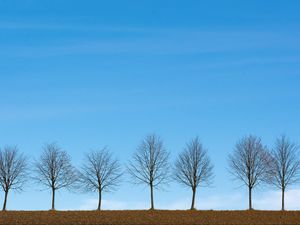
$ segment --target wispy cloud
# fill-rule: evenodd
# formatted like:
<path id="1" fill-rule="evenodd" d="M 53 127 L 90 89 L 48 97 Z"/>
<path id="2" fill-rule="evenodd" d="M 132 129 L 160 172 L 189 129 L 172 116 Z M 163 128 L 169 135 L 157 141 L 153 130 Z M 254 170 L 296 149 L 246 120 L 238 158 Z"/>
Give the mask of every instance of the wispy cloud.
<path id="1" fill-rule="evenodd" d="M 31 31 L 29 30 L 55 31 L 59 31 L 63 30 L 68 31 L 74 31 L 83 32 L 87 31 L 98 32 L 117 32 L 115 33 L 122 32 L 151 32 L 154 30 L 150 28 L 135 27 L 123 26 L 116 26 L 110 25 L 112 26 L 102 25 L 89 25 L 77 23 L 78 24 L 63 24 L 53 23 L 19 22 L 15 22 L 9 21 L 3 22 L 4 21 L 0 22 L 0 30 L 26 30 Z"/>
<path id="2" fill-rule="evenodd" d="M 210 35 L 199 37 L 190 37 L 192 36 L 181 37 L 177 36 L 176 38 L 167 36 L 163 37 L 144 37 L 125 39 L 121 40 L 77 41 L 71 44 L 60 44 L 60 45 L 49 43 L 49 45 L 40 46 L 32 45 L 24 46 L 20 45 L 8 46 L 10 45 L 2 46 L 0 56 L 19 57 L 44 57 L 64 55 L 75 55 L 104 54 L 102 55 L 111 54 L 154 54 L 158 55 L 195 54 L 230 52 L 240 51 L 261 48 L 271 47 L 273 44 L 264 40 L 258 41 L 255 43 L 248 43 L 252 41 L 245 40 L 246 35 L 234 36 L 225 39 L 221 34 L 217 37 Z"/>
<path id="3" fill-rule="evenodd" d="M 240 194 L 221 194 L 201 198 L 197 198 L 196 203 L 196 208 L 202 210 L 241 210 L 246 209 L 247 203 L 247 197 Z M 260 196 L 253 199 L 253 205 L 255 209 L 266 210 L 281 210 L 281 195 L 280 191 L 269 191 L 260 194 Z M 149 207 L 148 202 L 131 202 L 119 201 L 103 200 L 103 209 L 115 210 L 134 209 L 148 209 Z M 175 200 L 169 203 L 165 203 L 157 202 L 157 209 L 181 210 L 185 210 L 190 208 L 190 198 L 184 198 Z M 300 210 L 300 189 L 294 189 L 286 192 L 286 208 L 289 210 Z M 88 199 L 77 209 L 82 210 L 92 210 L 97 208 L 98 200 L 96 199 Z"/>
<path id="4" fill-rule="evenodd" d="M 102 200 L 102 209 L 111 210 L 116 210 L 135 209 L 146 209 L 148 208 L 147 204 L 146 204 L 142 202 L 128 202 L 112 200 L 104 200 L 106 199 Z M 77 209 L 80 210 L 93 210 L 97 208 L 98 204 L 98 199 L 97 199 L 91 198 L 93 199 L 88 199 L 83 202 Z"/>
<path id="5" fill-rule="evenodd" d="M 220 52 L 231 52 L 255 49 L 259 49 L 279 47 L 283 45 L 286 49 L 290 42 L 294 50 L 295 44 L 299 40 L 293 36 L 279 34 L 273 32 L 246 30 L 204 30 L 197 28 L 181 28 L 143 27 L 87 25 L 54 24 L 10 22 L 2 22 L 0 25 L 0 32 L 8 29 L 19 30 L 47 30 L 51 32 L 51 39 L 43 41 L 43 45 L 32 43 L 27 43 L 26 45 L 18 44 L 11 45 L 7 44 L 1 46 L 0 56 L 21 57 L 43 57 L 64 55 L 93 54 L 198 54 Z M 70 31 L 76 31 L 80 32 L 80 39 L 73 33 L 61 35 L 61 30 Z M 110 38 L 100 37 L 96 34 L 97 39 L 93 38 L 95 33 L 99 33 L 110 34 Z M 27 33 L 34 38 L 40 39 L 36 32 Z M 58 34 L 60 42 L 53 42 Z M 88 32 L 86 36 L 82 37 L 85 32 Z M 121 34 L 127 34 L 125 37 Z"/>
<path id="6" fill-rule="evenodd" d="M 0 121 L 15 120 L 39 119 L 52 118 L 63 117 L 71 115 L 89 112 L 89 110 L 94 110 L 92 109 L 88 109 L 86 108 L 84 109 L 80 107 L 69 106 L 55 106 L 51 107 L 47 106 L 42 106 L 38 107 L 16 107 L 4 108 L 0 113 Z"/>
<path id="7" fill-rule="evenodd" d="M 262 197 L 254 199 L 255 208 L 260 209 L 262 209 L 277 210 L 281 208 L 281 192 L 279 191 L 270 191 L 263 194 Z M 300 210 L 300 190 L 298 189 L 292 189 L 294 190 L 289 190 L 286 192 L 285 199 L 285 203 L 286 209 L 293 210 Z"/>
<path id="8" fill-rule="evenodd" d="M 197 209 L 206 210 L 226 210 L 241 209 L 242 207 L 241 205 L 242 195 L 238 194 L 223 195 L 219 194 L 221 195 L 216 195 L 199 198 L 199 196 L 196 200 L 196 207 Z M 168 204 L 163 204 L 159 205 L 158 203 L 159 208 L 164 209 L 178 210 L 178 209 L 182 210 L 189 209 L 190 207 L 191 202 L 191 198 L 186 198 L 182 199 L 179 199 L 172 202 Z"/>

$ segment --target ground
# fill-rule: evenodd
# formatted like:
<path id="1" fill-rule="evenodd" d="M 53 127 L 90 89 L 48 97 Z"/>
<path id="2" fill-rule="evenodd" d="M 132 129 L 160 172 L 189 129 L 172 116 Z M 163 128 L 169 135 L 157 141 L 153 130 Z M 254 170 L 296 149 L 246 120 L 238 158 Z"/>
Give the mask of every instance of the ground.
<path id="1" fill-rule="evenodd" d="M 250 224 L 257 225 L 279 225 L 284 224 L 295 225 L 300 224 L 300 211 L 258 211 L 254 210 L 248 211 L 200 211 L 180 210 L 176 211 L 172 210 L 131 210 L 129 211 L 126 210 L 122 211 L 40 211 L 12 211 L 0 212 L 0 224 L 3 225 L 81 225 L 153 225 L 198 225 L 206 224 L 211 225 L 246 225 Z"/>

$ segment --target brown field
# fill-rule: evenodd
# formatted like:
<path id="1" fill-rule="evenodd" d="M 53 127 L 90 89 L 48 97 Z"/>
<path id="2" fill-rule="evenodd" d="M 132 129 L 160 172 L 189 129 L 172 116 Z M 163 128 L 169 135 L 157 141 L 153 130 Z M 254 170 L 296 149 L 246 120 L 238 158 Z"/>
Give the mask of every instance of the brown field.
<path id="1" fill-rule="evenodd" d="M 188 211 L 180 210 L 176 211 L 162 210 L 147 211 L 147 210 L 126 210 L 122 211 L 48 211 L 14 211 L 0 212 L 0 224 L 3 225 L 197 225 L 207 224 L 212 225 L 246 225 L 250 224 L 261 225 L 275 225 L 284 224 L 295 225 L 300 224 L 300 211 L 288 211 L 284 212 L 278 211 Z"/>

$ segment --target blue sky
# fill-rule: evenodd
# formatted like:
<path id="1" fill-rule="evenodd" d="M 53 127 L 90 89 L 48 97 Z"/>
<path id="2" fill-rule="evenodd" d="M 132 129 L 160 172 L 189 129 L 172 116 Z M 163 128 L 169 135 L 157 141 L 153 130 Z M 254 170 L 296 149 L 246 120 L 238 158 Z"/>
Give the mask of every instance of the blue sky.
<path id="1" fill-rule="evenodd" d="M 245 135 L 252 134 L 260 136 L 265 144 L 271 147 L 277 135 L 284 134 L 300 144 L 300 88 L 300 24 L 300 1 L 132 1 L 68 1 L 0 0 L 0 146 L 17 144 L 22 151 L 33 159 L 38 157 L 44 143 L 56 141 L 71 155 L 75 166 L 80 167 L 85 152 L 108 146 L 120 160 L 124 168 L 141 139 L 147 134 L 155 132 L 162 137 L 174 160 L 187 141 L 198 135 L 207 148 L 215 166 L 215 182 L 211 188 L 200 189 L 197 198 L 197 208 L 220 209 L 247 209 L 246 188 L 239 188 L 239 183 L 233 182 L 228 173 L 226 157 L 231 152 L 236 141 Z M 104 195 L 104 209 L 149 208 L 149 192 L 147 188 L 128 183 L 126 178 L 116 193 Z M 10 193 L 7 209 L 50 209 L 50 193 L 29 183 L 23 193 Z M 191 191 L 171 182 L 165 191 L 154 192 L 157 208 L 189 208 Z M 97 195 L 89 194 L 77 194 L 61 191 L 57 197 L 57 209 L 86 209 L 95 208 Z M 280 194 L 271 188 L 261 188 L 254 193 L 254 208 L 280 209 Z M 300 185 L 294 187 L 288 192 L 287 208 L 300 209 Z M 4 198 L 1 191 L 0 202 Z"/>

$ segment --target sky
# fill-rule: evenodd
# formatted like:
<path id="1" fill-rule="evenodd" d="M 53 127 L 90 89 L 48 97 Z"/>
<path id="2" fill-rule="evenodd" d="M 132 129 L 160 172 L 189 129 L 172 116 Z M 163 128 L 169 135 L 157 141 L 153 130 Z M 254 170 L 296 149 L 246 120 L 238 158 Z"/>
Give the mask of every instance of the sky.
<path id="1" fill-rule="evenodd" d="M 107 146 L 120 161 L 124 169 L 142 139 L 148 134 L 155 133 L 161 137 L 171 154 L 171 166 L 188 141 L 197 135 L 208 150 L 214 166 L 215 179 L 212 187 L 198 189 L 196 204 L 197 209 L 247 209 L 247 189 L 232 179 L 228 171 L 227 157 L 238 140 L 246 135 L 252 134 L 261 137 L 264 144 L 272 148 L 276 137 L 284 133 L 293 141 L 300 144 L 300 13 L 300 2 L 296 0 L 284 1 L 277 0 L 251 1 L 181 1 L 173 0 L 87 1 L 69 0 L 62 1 L 12 0 L 0 0 L 0 146 L 15 145 L 32 161 L 38 158 L 45 143 L 56 142 L 71 155 L 73 164 L 78 168 L 82 165 L 84 156 L 88 151 L 100 149 Z M 131 184 L 126 173 L 118 191 L 104 195 L 103 209 L 146 209 L 150 207 L 148 187 Z M 28 182 L 23 192 L 10 192 L 7 208 L 13 210 L 48 210 L 51 205 L 51 193 L 38 185 Z M 164 190 L 155 190 L 155 204 L 158 209 L 189 209 L 192 191 L 172 181 Z M 93 193 L 74 193 L 62 190 L 57 194 L 56 205 L 58 210 L 79 209 L 93 209 L 97 207 L 97 195 Z M 254 191 L 253 207 L 259 209 L 280 209 L 280 192 L 272 187 L 260 187 Z M 287 192 L 286 209 L 300 209 L 300 185 L 294 185 Z M 0 203 L 5 194 L 0 191 Z"/>

